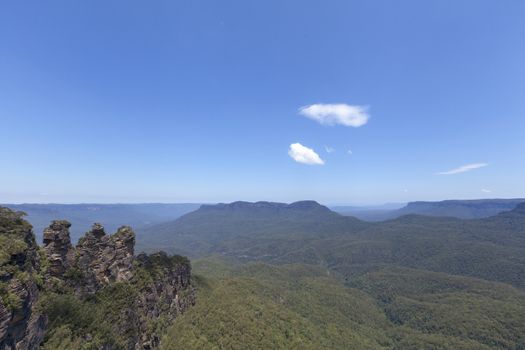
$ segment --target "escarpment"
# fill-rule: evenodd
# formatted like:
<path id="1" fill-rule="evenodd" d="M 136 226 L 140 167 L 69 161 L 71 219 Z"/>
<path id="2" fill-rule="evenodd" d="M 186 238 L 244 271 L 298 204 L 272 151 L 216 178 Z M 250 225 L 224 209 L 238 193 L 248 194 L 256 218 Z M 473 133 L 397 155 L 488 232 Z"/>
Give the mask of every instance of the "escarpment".
<path id="1" fill-rule="evenodd" d="M 60 277 L 70 268 L 73 258 L 73 251 L 69 233 L 70 222 L 65 221 L 54 221 L 49 227 L 44 230 L 43 237 L 44 250 L 49 264 L 48 272 L 50 276 Z"/>
<path id="2" fill-rule="evenodd" d="M 40 280 L 38 275 L 40 267 L 39 263 L 38 248 L 31 230 L 31 226 L 23 219 L 23 212 L 14 212 L 6 208 L 0 208 L 0 349 L 17 349 L 24 350 L 37 348 L 44 338 L 44 331 L 47 321 L 46 316 L 38 311 L 37 304 L 40 294 L 38 284 Z"/>
<path id="3" fill-rule="evenodd" d="M 82 237 L 76 247 L 71 246 L 69 235 L 70 224 L 66 221 L 53 221 L 49 228 L 44 230 L 44 250 L 49 263 L 48 276 L 65 281 L 67 285 L 73 288 L 78 296 L 84 296 L 95 293 L 105 286 L 111 283 L 129 281 L 133 275 L 135 234 L 130 227 L 122 226 L 114 235 L 107 235 L 102 225 L 97 223 L 93 225 L 91 230 Z"/>
<path id="4" fill-rule="evenodd" d="M 195 303 L 195 293 L 191 283 L 191 268 L 188 260 L 180 256 L 169 256 L 164 253 L 134 255 L 135 235 L 131 227 L 123 226 L 113 235 L 108 235 L 101 224 L 95 224 L 73 247 L 69 233 L 70 223 L 63 220 L 54 221 L 44 231 L 42 248 L 37 247 L 30 225 L 21 218 L 23 214 L 0 208 L 0 329 L 0 350 L 15 349 L 66 349 L 86 347 L 92 349 L 152 349 L 158 346 L 164 331 L 177 317 Z"/>

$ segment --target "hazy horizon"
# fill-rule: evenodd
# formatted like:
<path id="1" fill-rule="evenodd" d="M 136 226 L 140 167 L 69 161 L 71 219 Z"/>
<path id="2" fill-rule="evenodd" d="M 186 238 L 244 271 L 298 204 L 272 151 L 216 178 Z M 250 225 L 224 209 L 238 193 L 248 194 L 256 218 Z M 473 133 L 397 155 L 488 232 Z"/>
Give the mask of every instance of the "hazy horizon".
<path id="1" fill-rule="evenodd" d="M 0 201 L 0 205 L 131 205 L 166 204 L 210 204 L 229 203 L 241 201 L 244 202 L 264 202 L 287 203 L 291 203 L 301 201 L 313 200 L 323 205 L 331 207 L 342 206 L 352 206 L 358 208 L 368 208 L 392 206 L 403 206 L 412 202 L 436 202 L 454 200 L 462 201 L 465 200 L 503 200 L 520 199 L 523 197 L 480 197 L 478 198 L 451 198 L 435 200 L 422 199 L 414 200 L 410 200 L 406 202 L 375 202 L 369 203 L 347 202 L 325 202 L 319 201 L 313 198 L 307 198 L 289 201 L 265 200 L 247 200 L 241 199 L 226 201 L 197 201 L 193 202 L 189 201 L 153 201 L 105 202 L 91 202 L 87 201 L 69 202 L 14 202 Z"/>

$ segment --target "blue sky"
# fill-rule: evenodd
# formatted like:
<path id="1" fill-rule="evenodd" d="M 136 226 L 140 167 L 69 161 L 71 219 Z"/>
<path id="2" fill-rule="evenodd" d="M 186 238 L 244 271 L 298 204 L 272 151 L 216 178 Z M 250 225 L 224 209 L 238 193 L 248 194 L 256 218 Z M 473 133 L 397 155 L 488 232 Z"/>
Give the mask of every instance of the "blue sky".
<path id="1" fill-rule="evenodd" d="M 525 197 L 525 1 L 298 1 L 63 1 L 3 1 L 0 5 L 0 202 L 208 202 L 242 200 L 289 201 L 312 198 L 330 204 L 366 204 L 456 198 Z M 292 156 L 308 164 L 296 162 Z"/>

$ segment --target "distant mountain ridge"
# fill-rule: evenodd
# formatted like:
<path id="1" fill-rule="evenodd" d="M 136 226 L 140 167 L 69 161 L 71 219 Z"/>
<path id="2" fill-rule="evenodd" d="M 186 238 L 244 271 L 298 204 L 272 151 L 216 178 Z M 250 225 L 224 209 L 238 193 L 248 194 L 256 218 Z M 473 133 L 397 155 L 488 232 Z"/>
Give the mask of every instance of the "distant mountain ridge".
<path id="1" fill-rule="evenodd" d="M 307 201 L 288 204 L 262 202 L 254 203 L 238 202 L 202 207 L 173 221 L 148 227 L 137 232 L 138 247 L 147 251 L 165 249 L 173 253 L 199 257 L 211 254 L 219 254 L 249 261 L 258 260 L 274 263 L 305 263 L 325 266 L 349 278 L 373 270 L 385 264 L 467 276 L 508 283 L 521 288 L 525 287 L 525 204 L 516 205 L 510 210 L 482 219 L 467 219 L 411 214 L 380 222 L 368 222 L 336 213 L 315 202 Z"/>
<path id="2" fill-rule="evenodd" d="M 353 216 L 369 221 L 381 221 L 398 217 L 403 215 L 414 214 L 444 217 L 453 217 L 465 219 L 472 219 L 489 217 L 497 214 L 501 212 L 511 210 L 520 203 L 525 202 L 524 198 L 515 198 L 513 199 L 489 199 L 467 200 L 448 200 L 432 202 L 433 201 L 420 201 L 410 202 L 405 206 L 394 210 L 358 208 L 353 209 L 346 207 L 334 207 L 334 210 L 344 215 Z"/>
<path id="3" fill-rule="evenodd" d="M 479 218 L 492 216 L 504 211 L 512 210 L 519 204 L 525 201 L 525 199 L 518 198 L 516 199 L 491 199 L 469 200 L 448 200 L 436 202 L 429 202 L 421 201 L 408 203 L 406 207 L 397 210 L 397 214 L 418 214 L 436 216 L 447 216 L 463 218 Z"/>
<path id="4" fill-rule="evenodd" d="M 261 201 L 255 202 L 238 201 L 230 203 L 206 204 L 202 205 L 198 210 L 202 212 L 228 212 L 226 211 L 241 213 L 241 212 L 252 215 L 285 214 L 307 212 L 311 214 L 314 212 L 320 214 L 332 215 L 336 214 L 328 208 L 312 200 L 296 201 L 289 204 L 285 203 Z"/>
<path id="5" fill-rule="evenodd" d="M 314 201 L 309 200 L 295 202 L 290 204 L 271 202 L 233 202 L 228 204 L 222 203 L 214 205 L 203 205 L 197 210 L 182 216 L 176 220 L 155 225 L 151 225 L 137 230 L 139 238 L 139 249 L 154 250 L 164 247 L 167 251 L 189 254 L 194 256 L 203 253 L 208 253 L 212 247 L 226 240 L 244 239 L 261 237 L 294 235 L 295 234 L 320 236 L 324 231 L 329 234 L 354 228 L 362 229 L 369 224 L 351 217 L 345 217 Z"/>
<path id="6" fill-rule="evenodd" d="M 516 206 L 512 211 L 513 212 L 517 214 L 525 214 L 525 201 Z"/>
<path id="7" fill-rule="evenodd" d="M 71 237 L 74 243 L 81 236 L 90 229 L 93 222 L 104 222 L 106 227 L 110 231 L 116 231 L 121 225 L 126 225 L 137 227 L 173 220 L 184 214 L 190 212 L 199 208 L 200 204 L 190 203 L 178 203 L 174 204 L 162 203 L 112 204 L 106 204 L 86 203 L 84 204 L 1 204 L 4 206 L 16 211 L 24 211 L 27 215 L 26 220 L 31 223 L 38 240 L 40 240 L 42 231 L 49 225 L 52 220 L 63 218 L 67 218 L 72 224 Z"/>

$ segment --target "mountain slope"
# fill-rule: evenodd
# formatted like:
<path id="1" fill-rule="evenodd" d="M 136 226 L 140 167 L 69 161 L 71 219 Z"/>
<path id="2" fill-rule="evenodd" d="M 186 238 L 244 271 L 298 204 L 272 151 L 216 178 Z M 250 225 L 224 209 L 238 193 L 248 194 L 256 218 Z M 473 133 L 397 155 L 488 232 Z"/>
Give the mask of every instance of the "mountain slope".
<path id="1" fill-rule="evenodd" d="M 368 221 L 380 221 L 392 219 L 405 215 L 416 214 L 421 215 L 445 217 L 453 217 L 465 219 L 472 219 L 490 217 L 504 211 L 512 210 L 518 204 L 525 201 L 525 199 L 518 199 L 491 199 L 469 200 L 449 200 L 433 202 L 417 201 L 419 202 L 411 202 L 402 207 L 393 209 L 388 209 L 384 207 L 333 207 L 333 210 L 344 215 L 356 217 Z"/>
<path id="2" fill-rule="evenodd" d="M 522 204 L 515 209 L 486 219 L 468 220 L 411 215 L 384 222 L 376 223 L 361 231 L 348 235 L 341 235 L 328 239 L 322 239 L 305 242 L 298 241 L 292 251 L 273 258 L 273 262 L 296 262 L 319 263 L 341 273 L 349 278 L 378 268 L 385 265 L 403 266 L 453 274 L 469 276 L 508 283 L 520 288 L 525 288 L 525 217 Z M 263 247 L 252 248 L 260 251 Z"/>
<path id="3" fill-rule="evenodd" d="M 410 214 L 430 215 L 431 216 L 454 217 L 466 219 L 484 218 L 496 215 L 501 212 L 512 210 L 520 203 L 525 202 L 525 199 L 483 199 L 479 200 L 448 200 L 437 202 L 411 202 L 405 207 L 396 210 L 394 215 L 398 216 Z"/>
<path id="4" fill-rule="evenodd" d="M 231 239 L 216 242 L 212 249 L 222 254 L 222 259 L 196 262 L 195 270 L 205 277 L 199 277 L 198 290 L 201 297 L 197 306 L 178 320 L 161 343 L 166 349 L 234 348 L 247 344 L 254 349 L 343 349 L 522 349 L 525 344 L 525 202 L 512 210 L 485 219 L 463 220 L 454 218 L 411 215 L 380 223 L 361 225 L 351 222 L 343 223 L 333 231 L 315 233 L 316 229 L 288 235 L 259 232 L 257 236 L 236 236 L 230 231 Z M 278 265 L 269 265 L 258 262 L 231 266 L 223 263 L 225 254 L 232 261 L 267 261 Z M 199 215 L 200 222 L 207 222 L 206 212 Z M 358 228 L 353 230 L 345 228 L 346 224 Z"/>
<path id="5" fill-rule="evenodd" d="M 353 218 L 342 216 L 313 201 L 302 201 L 289 204 L 265 202 L 235 202 L 230 204 L 204 205 L 198 210 L 185 215 L 174 221 L 148 227 L 138 230 L 139 249 L 153 250 L 162 249 L 191 256 L 197 256 L 217 251 L 219 245 L 229 241 L 236 242 L 245 239 L 252 240 L 260 238 L 285 239 L 292 239 L 296 236 L 302 239 L 309 237 L 319 238 L 325 235 L 329 235 L 366 228 L 368 224 Z"/>
<path id="6" fill-rule="evenodd" d="M 161 349 L 285 349 L 516 349 L 525 339 L 525 293 L 508 286 L 475 279 L 411 269 L 387 268 L 355 279 L 349 289 L 338 278 L 320 267 L 294 264 L 277 266 L 260 263 L 233 266 L 223 259 L 210 258 L 195 262 L 194 270 L 198 277 L 196 282 L 199 298 L 197 305 L 179 318 L 161 342 Z"/>
<path id="7" fill-rule="evenodd" d="M 148 231 L 139 233 L 140 247 L 156 247 L 195 256 L 213 253 L 218 253 L 246 260 L 260 260 L 276 263 L 305 263 L 325 266 L 346 276 L 358 275 L 385 265 L 394 265 L 475 277 L 508 283 L 525 289 L 525 217 L 522 205 L 511 211 L 487 218 L 472 220 L 463 220 L 455 218 L 409 215 L 385 222 L 369 223 L 336 214 L 319 205 L 289 208 L 284 205 L 273 205 L 235 204 L 203 208 L 164 225 L 152 227 Z"/>

